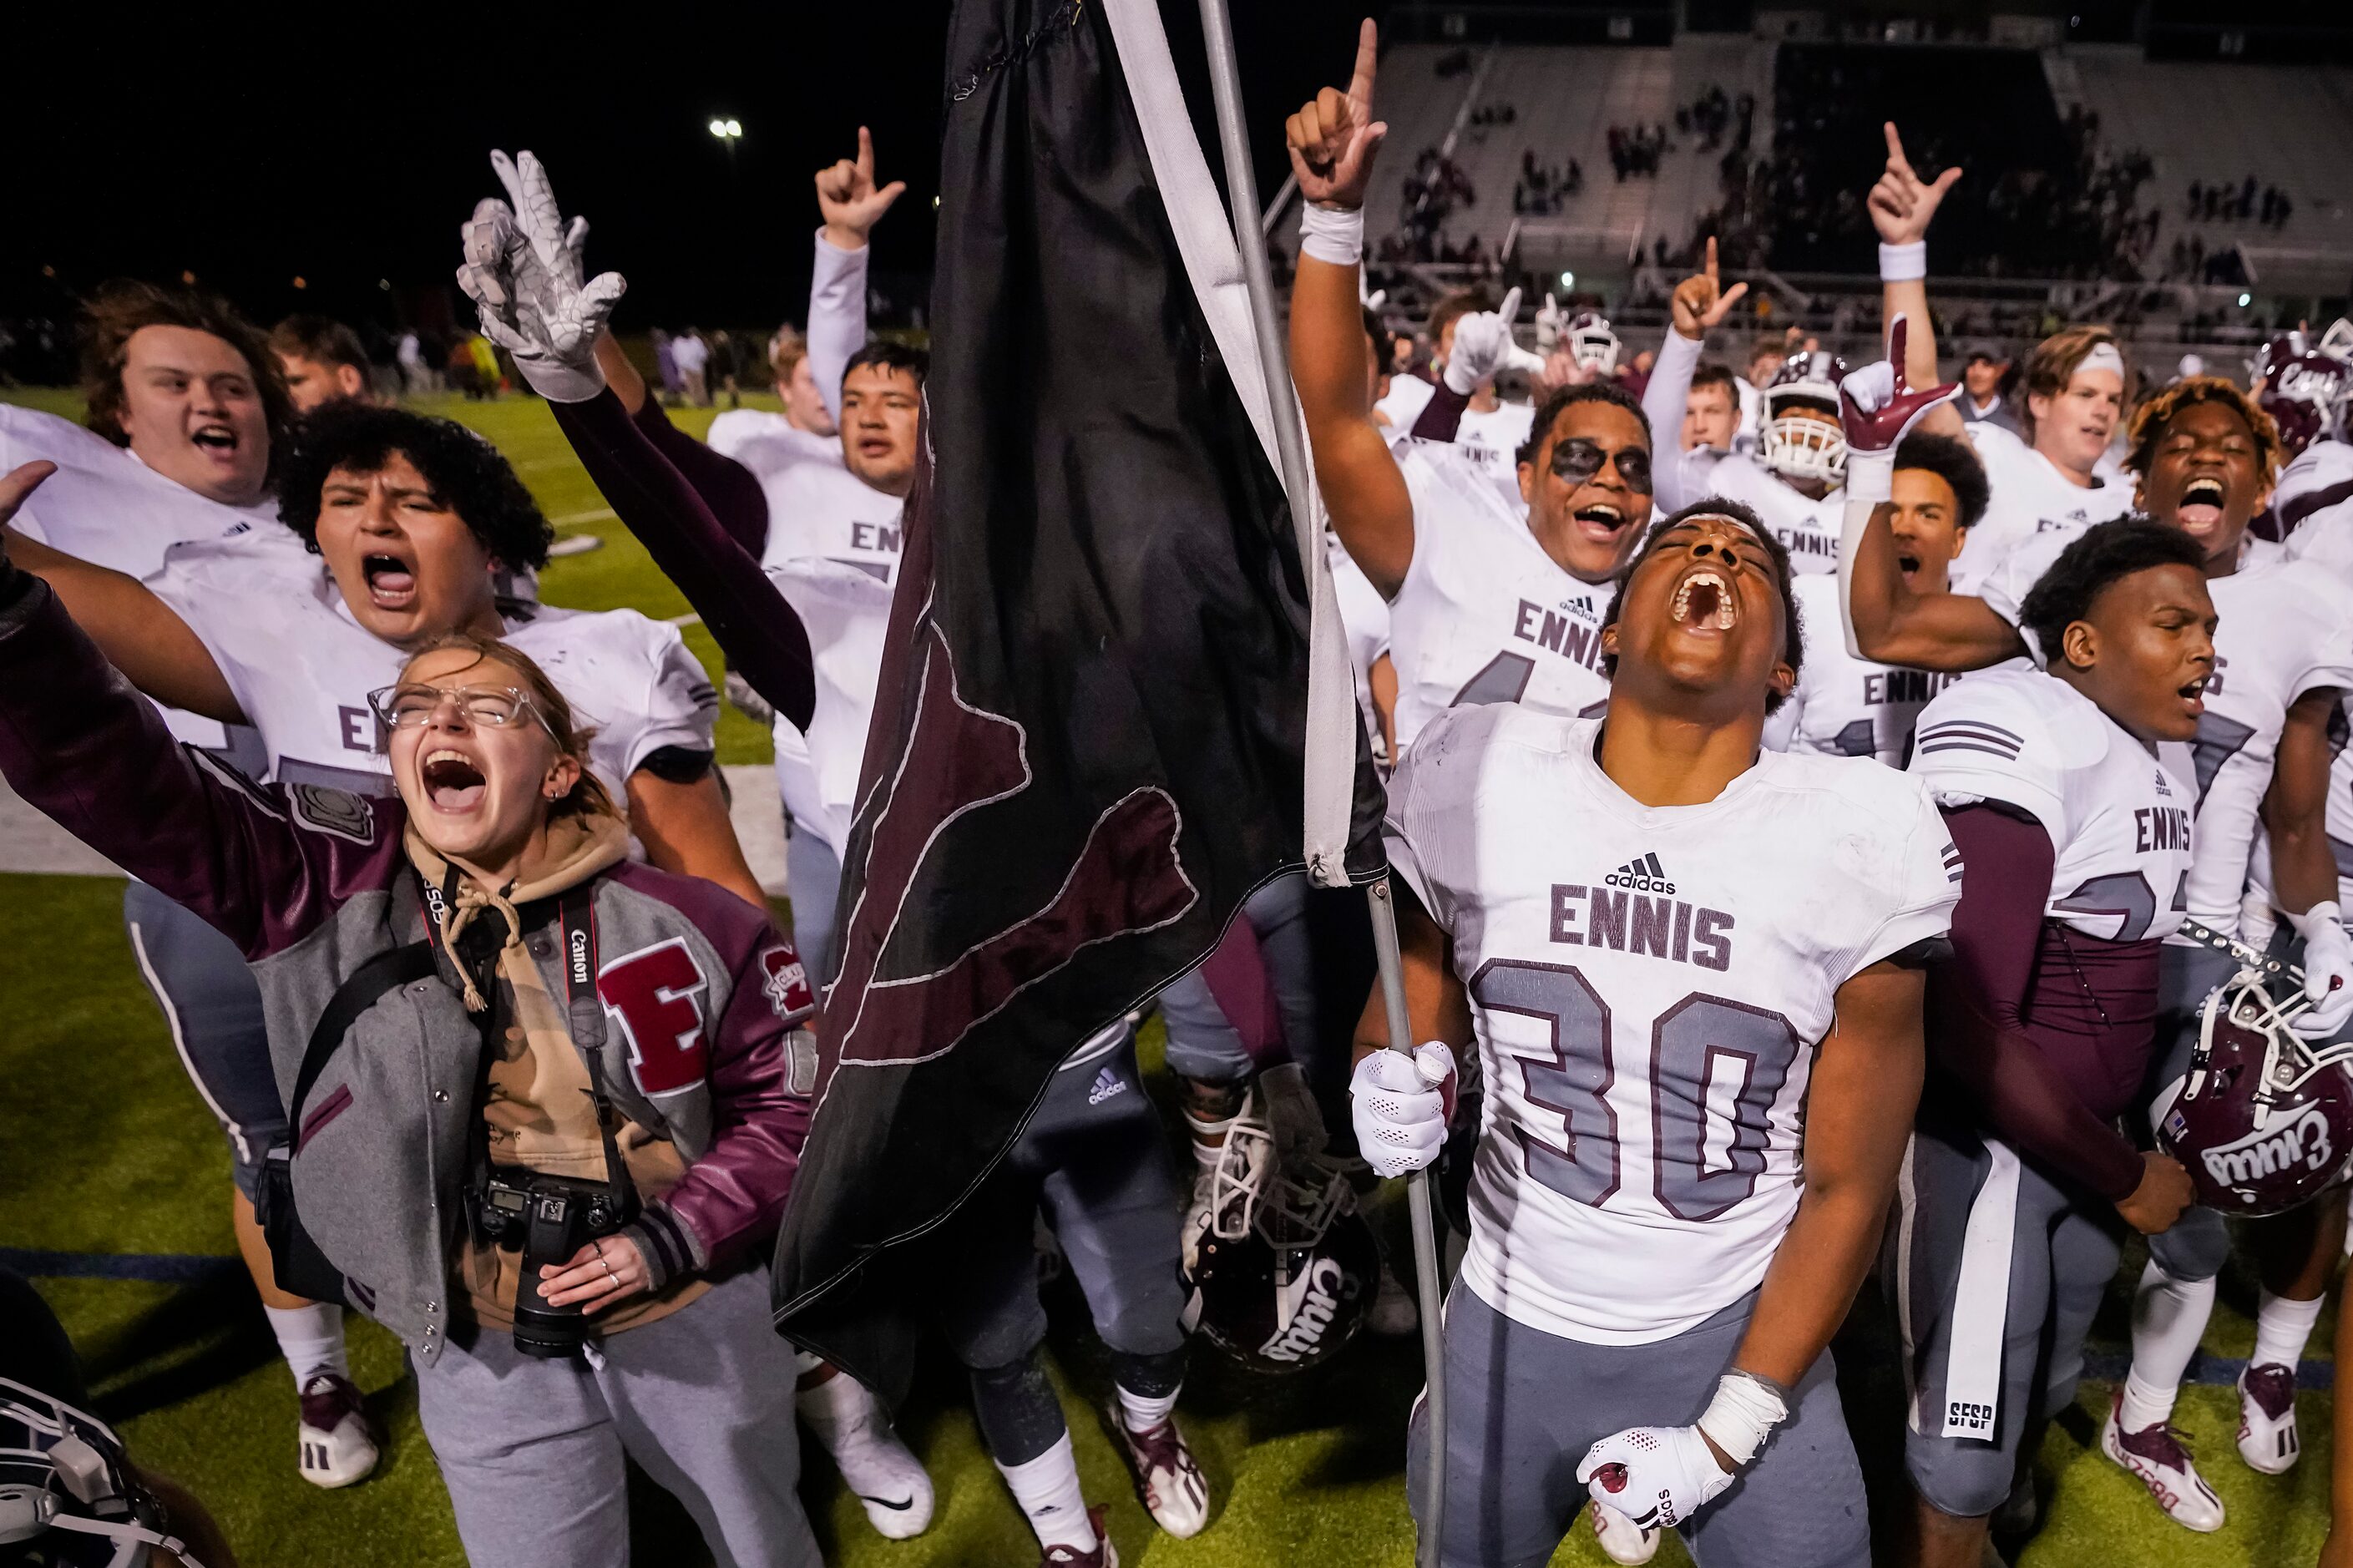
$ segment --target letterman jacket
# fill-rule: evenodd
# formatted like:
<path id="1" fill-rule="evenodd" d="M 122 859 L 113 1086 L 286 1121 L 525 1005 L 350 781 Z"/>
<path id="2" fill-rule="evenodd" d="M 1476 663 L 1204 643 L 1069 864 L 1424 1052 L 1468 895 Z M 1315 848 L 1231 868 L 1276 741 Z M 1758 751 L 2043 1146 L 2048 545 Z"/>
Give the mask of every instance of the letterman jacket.
<path id="1" fill-rule="evenodd" d="M 301 784 L 260 786 L 171 736 L 157 712 L 104 658 L 41 581 L 0 559 L 0 771 L 21 795 L 103 855 L 225 931 L 242 949 L 265 996 L 269 1050 L 281 1099 L 290 1099 L 311 1034 L 342 982 L 373 957 L 427 937 L 421 887 L 404 849 L 402 803 Z M 808 1126 L 816 1056 L 805 1026 L 814 1003 L 796 953 L 760 911 L 712 883 L 624 861 L 592 879 L 595 949 L 575 976 L 553 899 L 521 907 L 524 941 L 552 996 L 565 999 L 575 1045 L 596 1054 L 601 1084 L 618 1114 L 673 1143 L 688 1169 L 630 1229 L 659 1285 L 684 1271 L 723 1268 L 749 1255 L 776 1230 Z M 360 1016 L 310 1091 L 293 1137 L 292 1184 L 304 1226 L 347 1283 L 347 1297 L 431 1364 L 447 1341 L 479 1096 L 481 1036 L 442 953 L 437 976 L 390 991 Z"/>

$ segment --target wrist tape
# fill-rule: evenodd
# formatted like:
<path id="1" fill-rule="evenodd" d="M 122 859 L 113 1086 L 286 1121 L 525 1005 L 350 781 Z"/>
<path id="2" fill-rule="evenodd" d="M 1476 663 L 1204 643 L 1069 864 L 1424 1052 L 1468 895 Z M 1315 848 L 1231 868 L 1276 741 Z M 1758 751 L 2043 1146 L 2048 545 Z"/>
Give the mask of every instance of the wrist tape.
<path id="1" fill-rule="evenodd" d="M 1924 240 L 1903 245 L 1880 244 L 1879 248 L 1880 275 L 1883 282 L 1900 282 L 1924 279 L 1927 274 L 1926 244 Z"/>
<path id="2" fill-rule="evenodd" d="M 1361 209 L 1335 209 L 1309 203 L 1303 205 L 1300 231 L 1302 254 L 1337 266 L 1357 266 L 1363 258 L 1364 221 Z"/>
<path id="3" fill-rule="evenodd" d="M 1738 1468 L 1751 1463 L 1773 1429 L 1788 1416 L 1785 1393 L 1764 1378 L 1737 1370 L 1725 1373 L 1719 1381 L 1714 1399 L 1695 1425 Z"/>
<path id="4" fill-rule="evenodd" d="M 1863 502 L 1873 506 L 1892 499 L 1892 479 L 1895 465 L 1894 450 L 1876 452 L 1861 450 L 1850 446 L 1846 457 L 1844 481 L 1849 503 Z"/>

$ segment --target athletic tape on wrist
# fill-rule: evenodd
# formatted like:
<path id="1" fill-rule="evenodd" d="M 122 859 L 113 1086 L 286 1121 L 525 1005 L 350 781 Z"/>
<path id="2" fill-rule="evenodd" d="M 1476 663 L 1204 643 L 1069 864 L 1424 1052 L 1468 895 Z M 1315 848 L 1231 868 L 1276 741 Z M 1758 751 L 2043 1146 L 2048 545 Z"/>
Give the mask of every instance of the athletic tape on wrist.
<path id="1" fill-rule="evenodd" d="M 1847 454 L 1844 479 L 1849 502 L 1865 502 L 1874 506 L 1892 498 L 1892 477 L 1896 464 L 1894 450 L 1874 452 L 1861 450 L 1850 446 Z"/>
<path id="2" fill-rule="evenodd" d="M 2341 913 L 2339 905 L 2335 900 L 2314 904 L 2303 912 L 2287 912 L 2286 918 L 2298 933 L 2308 941 L 2314 930 L 2324 925 L 2334 925 L 2341 923 Z"/>
<path id="3" fill-rule="evenodd" d="M 1722 1376 L 1712 1402 L 1696 1424 L 1698 1430 L 1739 1468 L 1750 1463 L 1774 1428 L 1788 1417 L 1787 1401 L 1782 1392 L 1767 1381 L 1754 1374 L 1735 1371 Z"/>
<path id="4" fill-rule="evenodd" d="M 1880 277 L 1883 282 L 1900 282 L 1924 279 L 1926 275 L 1926 247 L 1924 240 L 1903 245 L 1880 244 L 1879 248 Z"/>
<path id="5" fill-rule="evenodd" d="M 1362 259 L 1365 224 L 1361 209 L 1335 209 L 1309 203 L 1303 205 L 1300 231 L 1302 253 L 1335 266 L 1356 266 Z"/>

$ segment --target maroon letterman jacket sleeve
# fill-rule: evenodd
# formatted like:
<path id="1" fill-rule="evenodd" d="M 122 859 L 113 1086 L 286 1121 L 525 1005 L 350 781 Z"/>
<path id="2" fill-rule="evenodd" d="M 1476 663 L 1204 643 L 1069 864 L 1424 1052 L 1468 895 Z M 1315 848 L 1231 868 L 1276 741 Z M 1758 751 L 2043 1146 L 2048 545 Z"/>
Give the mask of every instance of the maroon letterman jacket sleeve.
<path id="1" fill-rule="evenodd" d="M 798 616 L 764 573 L 757 558 L 724 525 L 702 495 L 651 440 L 608 388 L 588 402 L 549 405 L 600 491 L 704 621 L 734 668 L 787 720 L 805 730 L 813 715 L 815 694 L 813 657 L 806 630 Z"/>
<path id="2" fill-rule="evenodd" d="M 659 1278 L 666 1280 L 687 1269 L 723 1268 L 774 1235 L 789 1193 L 810 1121 L 816 1056 L 807 1030 L 815 1012 L 814 998 L 795 951 L 759 911 L 712 884 L 629 865 L 614 874 L 676 908 L 694 923 L 731 968 L 727 1003 L 710 1031 L 706 1070 L 712 1105 L 712 1142 L 663 1198 L 650 1205 L 633 1229 Z"/>
<path id="3" fill-rule="evenodd" d="M 1928 1033 L 1936 1064 L 1974 1097 L 1993 1131 L 2034 1162 L 2114 1203 L 2130 1195 L 2141 1179 L 2144 1163 L 2132 1143 L 2088 1108 L 2028 1032 L 2025 1016 L 2056 853 L 2042 826 L 1991 805 L 1947 808 L 1944 815 L 1966 868 L 1963 895 L 1953 917 L 1951 962 L 1939 973 L 1930 1005 L 1938 1025 Z"/>
<path id="4" fill-rule="evenodd" d="M 153 705 L 137 693 L 72 620 L 47 584 L 0 558 L 0 771 L 19 794 L 101 855 L 227 933 L 251 962 L 290 946 L 328 920 L 353 894 L 385 887 L 401 855 L 401 809 L 396 800 L 364 800 L 335 791 L 260 787 L 172 737 Z"/>
<path id="5" fill-rule="evenodd" d="M 746 467 L 680 430 L 670 422 L 658 399 L 649 393 L 632 422 L 691 486 L 723 529 L 746 552 L 756 558 L 765 548 L 768 523 L 766 498 L 759 480 Z"/>

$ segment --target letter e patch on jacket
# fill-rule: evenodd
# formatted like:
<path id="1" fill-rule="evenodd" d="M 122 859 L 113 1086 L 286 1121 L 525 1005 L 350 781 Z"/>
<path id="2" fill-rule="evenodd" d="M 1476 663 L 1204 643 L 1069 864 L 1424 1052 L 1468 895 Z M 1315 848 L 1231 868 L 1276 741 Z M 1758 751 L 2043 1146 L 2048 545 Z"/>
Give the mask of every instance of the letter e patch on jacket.
<path id="1" fill-rule="evenodd" d="M 650 1098 L 675 1092 L 704 1079 L 707 1064 L 704 999 L 709 984 L 681 938 L 674 938 L 605 963 L 597 977 L 597 994 L 607 1013 L 617 1021 L 629 1044 L 632 1070 L 640 1090 Z"/>

